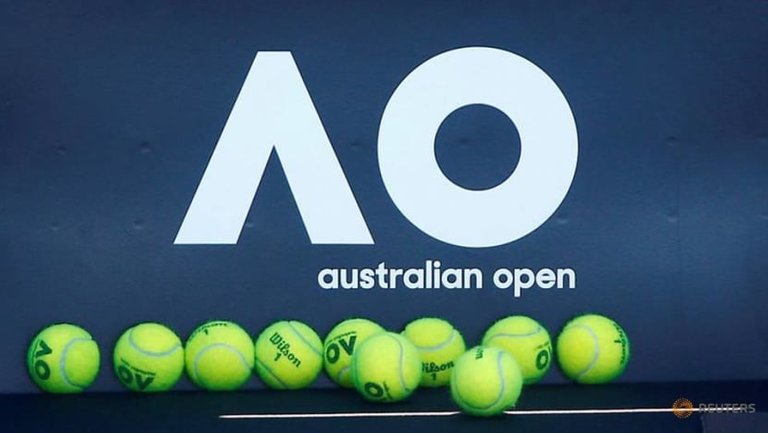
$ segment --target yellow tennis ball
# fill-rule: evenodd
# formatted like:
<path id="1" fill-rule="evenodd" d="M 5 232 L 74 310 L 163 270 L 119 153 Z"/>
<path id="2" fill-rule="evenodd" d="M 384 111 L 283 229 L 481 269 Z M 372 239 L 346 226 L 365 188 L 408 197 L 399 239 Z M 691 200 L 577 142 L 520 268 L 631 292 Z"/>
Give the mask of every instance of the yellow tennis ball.
<path id="1" fill-rule="evenodd" d="M 447 385 L 450 379 L 455 360 L 466 351 L 466 346 L 462 335 L 448 322 L 442 319 L 429 317 L 415 320 L 406 325 L 402 333 L 419 351 L 422 363 L 422 374 L 420 386 L 431 387 L 437 387 Z"/>
<path id="2" fill-rule="evenodd" d="M 606 383 L 618 377 L 625 369 L 630 357 L 630 347 L 628 338 L 623 329 L 614 321 L 606 317 L 594 314 L 590 314 L 577 317 L 568 322 L 558 337 L 556 350 L 558 361 L 565 375 L 578 383 L 591 384 Z"/>
<path id="3" fill-rule="evenodd" d="M 526 316 L 519 315 L 507 317 L 498 321 L 487 330 L 482 341 L 482 346 L 496 347 L 509 352 L 515 359 L 522 373 L 525 385 L 537 382 L 546 374 L 550 367 L 552 355 L 552 346 L 550 336 L 546 329 L 533 319 Z"/>
<path id="4" fill-rule="evenodd" d="M 491 416 L 500 414 L 505 410 L 514 406 L 517 402 L 521 393 L 523 382 L 522 374 L 513 357 L 507 352 L 499 348 L 478 346 L 471 349 L 457 359 L 450 382 L 451 395 L 456 404 L 466 413 L 477 416 Z"/>
<path id="5" fill-rule="evenodd" d="M 345 388 L 352 388 L 353 386 L 350 370 L 352 356 L 356 348 L 369 337 L 385 330 L 375 322 L 362 318 L 353 318 L 341 322 L 334 326 L 325 339 L 323 347 L 325 371 L 333 382 Z"/>
<path id="6" fill-rule="evenodd" d="M 126 330 L 117 341 L 113 354 L 114 370 L 121 383 L 130 390 L 142 392 L 152 392 L 165 391 L 173 387 L 179 379 L 184 369 L 184 352 L 180 339 L 172 330 L 158 323 L 142 323 Z"/>
<path id="7" fill-rule="evenodd" d="M 367 400 L 381 402 L 392 402 L 405 399 L 417 388 L 421 378 L 421 361 L 419 353 L 415 346 L 407 339 L 401 335 L 390 332 L 383 332 L 370 337 L 361 344 L 355 351 L 352 357 L 352 378 L 355 387 Z"/>
<path id="8" fill-rule="evenodd" d="M 251 377 L 254 360 L 253 343 L 247 332 L 235 323 L 227 321 L 212 321 L 204 324 L 195 329 L 186 342 L 185 359 L 186 371 L 193 383 L 202 388 L 213 391 L 237 390 Z"/>
<path id="9" fill-rule="evenodd" d="M 279 321 L 266 328 L 258 337 L 255 344 L 256 362 L 256 370 L 259 376 L 271 389 L 299 389 L 309 386 L 316 379 L 322 368 L 323 362 L 322 351 L 323 345 L 321 340 L 315 331 L 304 323 L 297 321 Z"/>
<path id="10" fill-rule="evenodd" d="M 42 330 L 32 341 L 28 349 L 27 358 L 28 371 L 33 381 L 44 391 L 55 393 L 79 393 L 91 385 L 97 376 L 100 365 L 100 355 L 98 346 L 89 333 L 76 325 L 62 323 L 52 325 Z"/>

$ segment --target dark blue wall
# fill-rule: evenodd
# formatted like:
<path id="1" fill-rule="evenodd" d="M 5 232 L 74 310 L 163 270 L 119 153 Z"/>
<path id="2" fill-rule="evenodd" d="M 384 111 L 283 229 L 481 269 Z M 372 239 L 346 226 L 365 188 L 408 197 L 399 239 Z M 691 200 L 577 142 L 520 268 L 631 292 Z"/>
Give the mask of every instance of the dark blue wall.
<path id="1" fill-rule="evenodd" d="M 111 371 L 111 348 L 121 330 L 137 321 L 162 320 L 185 337 L 197 323 L 214 317 L 235 320 L 254 333 L 280 317 L 303 319 L 323 334 L 339 319 L 364 314 L 395 330 L 416 316 L 437 315 L 450 319 L 472 343 L 495 318 L 521 312 L 538 318 L 553 334 L 573 314 L 590 310 L 610 315 L 624 325 L 632 341 L 633 357 L 623 381 L 768 379 L 768 322 L 764 312 L 768 299 L 768 107 L 767 4 L 763 2 L 683 2 L 455 1 L 429 2 L 336 2 L 334 7 L 318 2 L 149 2 L 144 6 L 108 5 L 103 2 L 4 2 L 0 8 L 0 309 L 6 325 L 0 327 L 0 393 L 33 391 L 24 366 L 25 345 L 38 329 L 53 321 L 73 321 L 89 329 L 101 344 L 105 365 L 93 389 L 119 389 Z M 579 131 L 579 164 L 571 190 L 554 217 L 522 240 L 496 248 L 464 249 L 435 241 L 408 222 L 389 199 L 378 171 L 376 147 L 379 120 L 390 94 L 409 71 L 430 57 L 453 48 L 477 45 L 498 47 L 527 57 L 550 75 L 569 100 Z M 292 51 L 376 243 L 372 246 L 311 246 L 277 158 L 271 159 L 239 243 L 234 246 L 176 246 L 172 243 L 254 56 L 259 49 Z M 323 267 L 368 267 L 383 261 L 399 267 L 420 266 L 426 258 L 441 259 L 445 266 L 480 267 L 488 274 L 498 267 L 572 267 L 579 273 L 575 291 L 532 291 L 518 299 L 503 291 L 322 291 L 314 280 Z M 443 124 L 436 147 L 442 168 L 457 182 L 476 187 L 490 186 L 504 178 L 519 151 L 515 131 L 495 111 L 474 107 L 458 112 Z M 546 381 L 563 380 L 556 371 Z"/>

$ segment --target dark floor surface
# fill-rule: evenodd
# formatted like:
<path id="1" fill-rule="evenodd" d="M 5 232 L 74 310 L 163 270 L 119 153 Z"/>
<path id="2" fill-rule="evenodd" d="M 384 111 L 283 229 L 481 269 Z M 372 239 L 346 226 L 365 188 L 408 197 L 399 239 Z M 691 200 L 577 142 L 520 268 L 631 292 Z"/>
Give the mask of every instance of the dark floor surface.
<path id="1" fill-rule="evenodd" d="M 695 413 L 686 419 L 679 419 L 670 413 L 622 414 L 507 415 L 488 419 L 480 419 L 462 415 L 427 417 L 226 420 L 217 416 L 224 414 L 255 413 L 419 412 L 457 410 L 445 389 L 420 389 L 406 401 L 385 405 L 366 402 L 353 391 L 334 389 L 315 389 L 299 391 L 255 391 L 228 393 L 187 392 L 145 395 L 127 393 L 87 393 L 79 395 L 13 394 L 0 395 L 0 432 L 186 432 L 278 432 L 353 431 L 398 433 L 411 432 L 522 432 L 545 431 L 590 432 L 689 432 L 724 433 L 748 431 L 753 432 L 768 432 L 768 381 L 758 382 L 670 383 L 662 384 L 617 384 L 597 386 L 541 385 L 525 389 L 516 410 L 550 409 L 651 408 L 670 408 L 676 399 L 684 396 L 697 406 L 701 403 L 753 403 L 757 413 L 726 414 L 722 413 Z"/>

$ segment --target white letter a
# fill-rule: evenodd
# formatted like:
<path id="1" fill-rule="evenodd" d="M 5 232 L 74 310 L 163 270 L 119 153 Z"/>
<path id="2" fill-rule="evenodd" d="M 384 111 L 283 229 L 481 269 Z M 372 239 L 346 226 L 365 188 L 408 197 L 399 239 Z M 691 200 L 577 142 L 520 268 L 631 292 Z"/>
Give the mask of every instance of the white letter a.
<path id="1" fill-rule="evenodd" d="M 312 244 L 373 244 L 372 238 L 346 179 L 296 64 L 290 52 L 258 52 L 255 58 L 175 240 L 174 244 L 236 244 L 273 148 L 276 152 L 284 171 Z"/>

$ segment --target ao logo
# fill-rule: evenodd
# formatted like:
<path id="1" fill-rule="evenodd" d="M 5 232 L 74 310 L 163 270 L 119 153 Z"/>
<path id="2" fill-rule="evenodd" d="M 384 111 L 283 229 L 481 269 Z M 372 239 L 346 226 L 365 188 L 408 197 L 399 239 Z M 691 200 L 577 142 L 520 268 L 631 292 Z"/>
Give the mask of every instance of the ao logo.
<path id="1" fill-rule="evenodd" d="M 381 121 L 378 140 L 378 156 L 382 180 L 392 200 L 406 218 L 425 233 L 446 243 L 467 247 L 492 247 L 512 242 L 534 231 L 556 211 L 569 189 L 575 173 L 578 150 L 576 125 L 568 103 L 553 80 L 533 63 L 513 53 L 488 47 L 466 47 L 442 53 L 417 66 L 397 87 L 386 106 Z M 272 150 L 276 150 L 312 244 L 374 244 L 373 240 L 295 62 L 290 52 L 258 52 L 247 76 L 175 240 L 175 244 L 236 244 Z M 503 183 L 486 190 L 467 190 L 449 181 L 439 168 L 434 150 L 435 137 L 442 122 L 453 111 L 471 104 L 485 104 L 500 110 L 516 124 L 521 143 L 520 159 L 514 172 Z"/>

